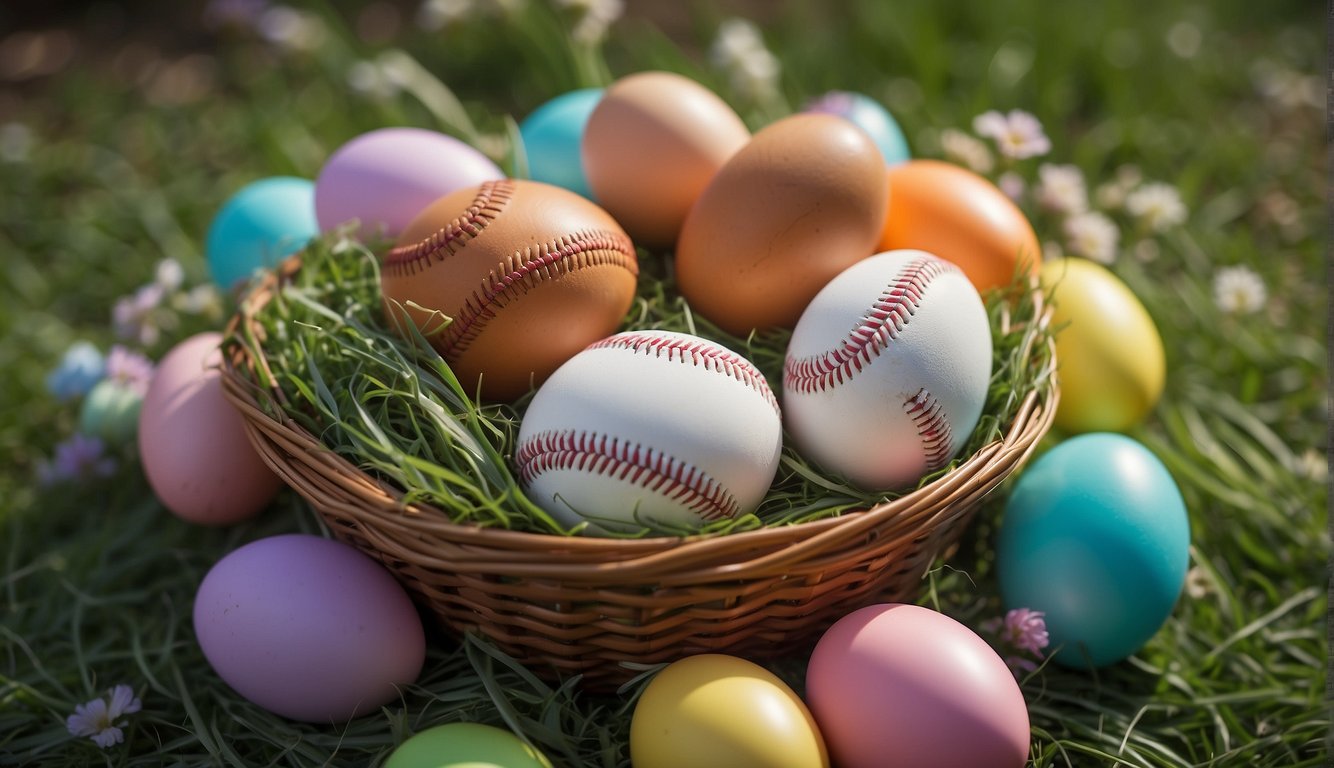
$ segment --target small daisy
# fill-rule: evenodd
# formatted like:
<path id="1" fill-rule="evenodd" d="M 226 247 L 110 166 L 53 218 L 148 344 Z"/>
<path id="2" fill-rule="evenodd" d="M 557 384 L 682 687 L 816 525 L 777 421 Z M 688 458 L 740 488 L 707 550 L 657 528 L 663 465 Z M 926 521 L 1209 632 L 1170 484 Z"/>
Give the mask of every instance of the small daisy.
<path id="1" fill-rule="evenodd" d="M 45 381 L 48 391 L 59 400 L 68 401 L 87 394 L 105 374 L 105 361 L 102 355 L 94 345 L 86 341 L 80 341 L 73 344 L 65 351 L 58 366 L 48 374 Z"/>
<path id="2" fill-rule="evenodd" d="M 947 128 L 941 132 L 940 139 L 941 148 L 946 158 L 959 163 L 980 174 L 989 174 L 994 169 L 994 159 L 986 144 L 973 136 L 957 129 Z"/>
<path id="3" fill-rule="evenodd" d="M 89 736 L 99 747 L 106 748 L 122 742 L 124 737 L 122 729 L 128 725 L 128 720 L 121 719 L 125 716 L 138 712 L 142 707 L 141 702 L 128 685 L 118 685 L 110 691 L 110 701 L 102 697 L 77 706 L 74 714 L 67 718 L 67 729 L 73 736 Z"/>
<path id="4" fill-rule="evenodd" d="M 82 480 L 94 477 L 108 477 L 116 471 L 116 462 L 105 454 L 105 445 L 100 439 L 77 433 L 56 446 L 54 457 L 49 461 L 39 462 L 36 468 L 38 485 L 49 487 L 63 482 Z"/>
<path id="5" fill-rule="evenodd" d="M 1177 189 L 1171 185 L 1159 182 L 1152 182 L 1142 186 L 1127 195 L 1124 202 L 1126 211 L 1146 225 L 1151 231 L 1163 232 L 1184 222 L 1187 216 L 1187 210 Z"/>
<path id="6" fill-rule="evenodd" d="M 1249 314 L 1260 310 L 1266 304 L 1267 294 L 1265 284 L 1258 274 L 1244 266 L 1221 268 L 1214 277 L 1213 290 L 1215 302 L 1219 309 L 1228 314 Z"/>
<path id="7" fill-rule="evenodd" d="M 155 267 L 154 283 L 161 286 L 163 290 L 169 293 L 176 291 L 181 287 L 184 281 L 184 271 L 178 260 L 171 258 L 160 260 Z"/>
<path id="8" fill-rule="evenodd" d="M 714 64 L 728 74 L 732 89 L 743 98 L 755 101 L 771 98 L 777 94 L 780 69 L 779 61 L 767 48 L 758 27 L 747 20 L 734 18 L 725 21 L 719 26 L 717 35 L 710 49 L 710 57 Z"/>
<path id="9" fill-rule="evenodd" d="M 997 111 L 989 111 L 976 117 L 973 124 L 974 130 L 979 136 L 992 139 L 997 143 L 998 151 L 1004 156 L 1015 159 L 1021 159 L 1043 155 L 1050 151 L 1051 144 L 1043 129 L 1041 122 L 1032 114 L 1016 109 L 1005 115 Z"/>
<path id="10" fill-rule="evenodd" d="M 1119 238 L 1119 230 L 1108 216 L 1095 212 L 1084 212 L 1069 217 L 1065 222 L 1063 227 L 1070 253 L 1104 264 L 1112 264 L 1116 255 Z"/>
<path id="11" fill-rule="evenodd" d="M 107 379 L 114 381 L 142 396 L 146 393 L 154 371 L 154 364 L 145 356 L 119 345 L 111 347 L 106 360 L 105 373 Z"/>
<path id="12" fill-rule="evenodd" d="M 1048 210 L 1062 215 L 1079 214 L 1088 210 L 1088 196 L 1084 173 L 1075 165 L 1060 165 L 1043 163 L 1038 169 L 1039 180 L 1035 193 L 1039 205 Z"/>

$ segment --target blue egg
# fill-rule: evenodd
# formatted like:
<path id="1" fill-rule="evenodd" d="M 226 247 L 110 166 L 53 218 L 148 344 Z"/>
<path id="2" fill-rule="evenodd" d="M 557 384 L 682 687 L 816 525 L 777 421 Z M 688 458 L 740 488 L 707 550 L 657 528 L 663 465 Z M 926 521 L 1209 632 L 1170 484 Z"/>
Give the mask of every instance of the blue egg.
<path id="1" fill-rule="evenodd" d="M 888 167 L 908 161 L 911 157 L 905 136 L 897 122 L 884 106 L 870 97 L 859 93 L 839 91 L 831 91 L 809 103 L 803 111 L 833 114 L 848 119 L 869 134 L 880 151 Z"/>
<path id="2" fill-rule="evenodd" d="M 272 177 L 248 184 L 230 198 L 215 217 L 208 232 L 205 251 L 212 279 L 221 289 L 230 290 L 240 281 L 250 278 L 256 270 L 274 266 L 282 259 L 305 246 L 319 231 L 315 213 L 313 181 L 294 177 Z"/>
<path id="3" fill-rule="evenodd" d="M 580 147 L 583 134 L 589 118 L 602 97 L 604 88 L 592 88 L 572 91 L 549 100 L 526 117 L 519 126 L 531 179 L 566 188 L 592 200 L 593 195 L 583 171 Z"/>
<path id="4" fill-rule="evenodd" d="M 1101 667 L 1122 660 L 1139 650 L 1159 629 L 1171 613 L 1185 583 L 1190 535 L 1187 513 L 1180 491 L 1162 462 L 1139 442 L 1117 433 L 1090 433 L 1062 442 L 1025 469 L 1014 486 L 997 538 L 997 567 L 1002 595 L 1007 608 L 1025 607 L 1044 612 L 1052 650 L 1062 645 L 1053 658 L 1058 664 L 1079 668 Z"/>

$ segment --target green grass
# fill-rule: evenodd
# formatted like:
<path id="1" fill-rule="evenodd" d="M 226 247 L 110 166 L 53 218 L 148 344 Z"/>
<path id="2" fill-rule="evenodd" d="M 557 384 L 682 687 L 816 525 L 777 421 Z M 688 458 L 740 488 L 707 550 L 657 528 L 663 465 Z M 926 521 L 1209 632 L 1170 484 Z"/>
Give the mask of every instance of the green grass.
<path id="1" fill-rule="evenodd" d="M 150 278 L 155 261 L 176 257 L 194 284 L 206 279 L 201 244 L 209 219 L 229 193 L 254 178 L 285 173 L 313 177 L 327 153 L 355 134 L 397 122 L 460 131 L 459 106 L 501 158 L 508 123 L 560 91 L 643 68 L 677 68 L 720 90 L 756 126 L 778 107 L 746 104 L 708 62 L 706 48 L 718 20 L 735 12 L 701 3 L 655 25 L 635 14 L 616 23 L 605 63 L 565 42 L 569 18 L 546 6 L 429 35 L 407 25 L 388 43 L 366 44 L 352 32 L 359 6 L 317 7 L 331 31 L 324 48 L 283 55 L 242 32 L 211 37 L 159 33 L 137 49 L 162 60 L 139 73 L 118 47 L 88 50 L 58 77 L 0 85 L 0 120 L 27 125 L 33 140 L 25 160 L 0 160 L 0 367 L 0 500 L 0 765 L 364 765 L 424 726 L 460 718 L 502 724 L 522 733 L 562 765 L 624 766 L 632 694 L 599 697 L 539 682 L 483 646 L 434 635 L 424 676 L 396 703 L 340 729 L 284 722 L 238 699 L 208 668 L 194 641 L 189 614 L 198 581 L 222 554 L 260 536 L 319 527 L 304 503 L 287 493 L 258 520 L 220 531 L 187 526 L 158 506 L 129 453 L 116 477 L 79 486 L 38 489 L 33 468 L 75 425 L 77 413 L 46 395 L 41 381 L 70 342 L 86 338 L 108 346 L 112 304 Z M 1313 77 L 1323 61 L 1317 10 L 1301 3 L 967 3 L 944 10 L 938 2 L 864 2 L 748 6 L 765 18 L 767 42 L 783 62 L 782 98 L 791 106 L 833 87 L 864 91 L 887 103 L 919 153 L 928 154 L 938 129 L 962 127 L 984 109 L 1025 108 L 1041 117 L 1055 146 L 1048 161 L 1077 163 L 1095 184 L 1126 162 L 1179 187 L 1191 214 L 1186 226 L 1159 239 L 1156 259 L 1137 259 L 1130 230 L 1114 269 L 1141 298 L 1164 336 L 1169 374 L 1164 400 L 1134 435 L 1162 458 L 1180 484 L 1191 517 L 1192 553 L 1204 594 L 1182 597 L 1163 629 L 1131 660 L 1090 674 L 1048 667 L 1022 681 L 1033 725 L 1032 766 L 1315 766 L 1327 763 L 1327 489 L 1299 460 L 1311 450 L 1322 464 L 1327 441 L 1326 287 L 1322 256 L 1324 144 L 1317 107 L 1282 100 L 1260 61 Z M 974 626 L 1000 611 L 990 550 L 1003 496 L 997 494 L 979 516 L 954 560 L 930 573 L 923 600 Z M 65 732 L 64 719 L 80 703 L 119 682 L 133 685 L 144 702 L 120 746 L 104 751 Z M 424 78 L 396 97 L 378 101 L 349 92 L 345 68 L 398 45 L 459 95 L 455 106 Z M 1215 307 L 1210 291 L 1217 268 L 1245 264 L 1264 278 L 1270 298 L 1256 315 L 1230 316 Z M 1182 21 L 1201 34 L 1197 54 L 1182 59 L 1164 41 Z M 149 353 L 208 323 L 188 317 Z M 178 87 L 193 66 L 212 82 L 202 92 Z M 804 660 L 793 657 L 774 668 L 798 685 Z M 67 22 L 82 34 L 106 20 L 91 12 Z M 197 42 L 209 63 L 182 59 Z"/>

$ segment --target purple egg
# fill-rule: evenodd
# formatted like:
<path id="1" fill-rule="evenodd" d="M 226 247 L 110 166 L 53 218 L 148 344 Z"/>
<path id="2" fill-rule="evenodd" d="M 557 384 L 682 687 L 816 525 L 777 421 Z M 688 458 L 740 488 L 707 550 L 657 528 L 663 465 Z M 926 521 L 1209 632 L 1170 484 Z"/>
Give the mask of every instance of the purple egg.
<path id="1" fill-rule="evenodd" d="M 315 201 L 316 215 L 321 231 L 328 231 L 354 219 L 360 223 L 359 235 L 363 240 L 375 237 L 395 238 L 416 215 L 441 196 L 488 181 L 506 178 L 500 168 L 478 150 L 459 140 L 437 132 L 416 128 L 397 127 L 376 130 L 354 138 L 336 150 L 323 167 L 315 183 Z"/>
<path id="2" fill-rule="evenodd" d="M 293 534 L 260 539 L 231 552 L 213 566 L 198 589 L 193 614 L 195 630 L 203 653 L 219 676 L 246 699 L 282 717 L 308 722 L 342 723 L 399 697 L 399 688 L 416 680 L 424 662 L 425 640 L 420 617 L 403 588 L 385 568 L 349 545 L 309 535 Z"/>

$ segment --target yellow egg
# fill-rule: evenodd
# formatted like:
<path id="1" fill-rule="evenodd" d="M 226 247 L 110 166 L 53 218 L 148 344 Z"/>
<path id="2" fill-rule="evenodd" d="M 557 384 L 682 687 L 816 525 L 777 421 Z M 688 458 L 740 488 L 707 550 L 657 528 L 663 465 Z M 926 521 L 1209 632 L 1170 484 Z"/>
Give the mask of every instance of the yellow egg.
<path id="1" fill-rule="evenodd" d="M 1057 427 L 1068 432 L 1123 431 L 1140 422 L 1159 400 L 1165 381 L 1165 358 L 1162 340 L 1148 312 L 1127 286 L 1106 268 L 1087 260 L 1071 258 L 1047 262 L 1040 271 L 1042 283 L 1051 293 L 1053 305 L 1052 323 L 1059 329 L 1056 341 L 1059 385 L 1062 394 L 1055 418 Z"/>
<path id="2" fill-rule="evenodd" d="M 748 661 L 727 655 L 706 654 L 684 658 L 663 669 L 644 691 L 633 713 L 630 738 L 631 762 L 637 768 L 829 768 L 826 746 L 808 709 L 796 694 L 772 673 Z"/>

